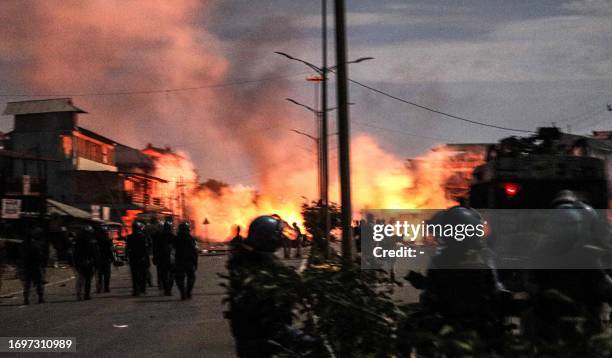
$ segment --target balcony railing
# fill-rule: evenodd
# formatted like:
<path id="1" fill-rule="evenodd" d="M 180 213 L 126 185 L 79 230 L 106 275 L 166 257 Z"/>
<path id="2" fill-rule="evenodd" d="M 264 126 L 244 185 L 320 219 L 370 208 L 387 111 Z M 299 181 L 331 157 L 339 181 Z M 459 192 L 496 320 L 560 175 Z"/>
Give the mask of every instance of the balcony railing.
<path id="1" fill-rule="evenodd" d="M 158 197 L 154 197 L 152 198 L 147 194 L 137 191 L 125 191 L 124 194 L 125 201 L 129 203 L 162 206 L 162 199 Z"/>

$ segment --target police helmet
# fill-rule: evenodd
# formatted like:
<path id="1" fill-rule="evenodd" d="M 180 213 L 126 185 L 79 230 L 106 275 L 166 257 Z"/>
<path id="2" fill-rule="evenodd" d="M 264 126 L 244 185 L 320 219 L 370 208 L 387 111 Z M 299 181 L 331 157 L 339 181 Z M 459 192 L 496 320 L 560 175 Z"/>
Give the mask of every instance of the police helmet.
<path id="1" fill-rule="evenodd" d="M 178 232 L 180 233 L 189 234 L 191 230 L 191 228 L 189 222 L 182 222 L 178 227 Z"/>
<path id="2" fill-rule="evenodd" d="M 455 206 L 436 214 L 427 224 L 436 225 L 432 228 L 436 241 L 442 245 L 447 246 L 460 243 L 465 240 L 469 242 L 475 241 L 470 239 L 481 237 L 475 234 L 477 225 L 483 225 L 483 220 L 479 213 L 475 210 L 470 208 L 459 206 Z M 475 228 L 470 230 L 470 234 L 462 232 L 468 224 Z M 452 230 L 444 230 L 450 228 Z"/>
<path id="3" fill-rule="evenodd" d="M 574 203 L 578 201 L 578 198 L 574 192 L 570 190 L 560 190 L 555 197 L 552 202 L 553 206 L 558 206 L 563 204 Z"/>
<path id="4" fill-rule="evenodd" d="M 132 229 L 133 233 L 139 233 L 143 232 L 144 228 L 144 224 L 142 222 L 138 221 L 134 221 L 132 225 Z"/>
<path id="5" fill-rule="evenodd" d="M 282 219 L 272 216 L 259 216 L 252 221 L 249 227 L 247 239 L 246 239 L 245 243 L 252 247 L 257 251 L 272 252 L 276 251 L 282 244 L 283 230 L 284 225 Z"/>
<path id="6" fill-rule="evenodd" d="M 167 233 L 172 232 L 173 228 L 173 224 L 171 220 L 164 220 L 162 226 L 163 232 Z"/>
<path id="7" fill-rule="evenodd" d="M 93 228 L 94 231 L 100 233 L 107 233 L 108 231 L 107 227 L 105 225 L 97 224 L 99 225 L 95 225 Z"/>

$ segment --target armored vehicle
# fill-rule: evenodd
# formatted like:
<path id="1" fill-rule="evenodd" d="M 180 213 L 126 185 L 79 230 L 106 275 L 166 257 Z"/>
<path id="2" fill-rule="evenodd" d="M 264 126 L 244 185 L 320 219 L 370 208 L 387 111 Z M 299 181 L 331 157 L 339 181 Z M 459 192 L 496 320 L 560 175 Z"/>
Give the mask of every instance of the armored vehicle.
<path id="1" fill-rule="evenodd" d="M 469 203 L 473 208 L 494 209 L 529 209 L 550 208 L 551 202 L 559 191 L 567 189 L 579 194 L 581 199 L 596 209 L 608 209 L 608 184 L 605 160 L 595 156 L 608 151 L 612 154 L 612 148 L 602 147 L 601 143 L 596 154 L 591 145 L 593 140 L 585 137 L 561 133 L 556 127 L 540 128 L 537 135 L 525 138 L 510 137 L 489 148 L 486 163 L 475 168 L 470 189 Z"/>

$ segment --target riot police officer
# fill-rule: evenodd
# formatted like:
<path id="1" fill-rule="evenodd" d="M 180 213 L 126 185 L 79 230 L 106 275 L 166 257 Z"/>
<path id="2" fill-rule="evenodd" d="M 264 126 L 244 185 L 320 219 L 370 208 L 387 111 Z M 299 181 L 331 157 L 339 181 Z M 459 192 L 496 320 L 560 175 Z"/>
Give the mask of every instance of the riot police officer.
<path id="1" fill-rule="evenodd" d="M 48 245 L 43 235 L 43 231 L 39 226 L 35 226 L 27 235 L 22 244 L 21 253 L 21 276 L 24 287 L 24 304 L 28 306 L 29 302 L 30 290 L 33 284 L 36 288 L 40 304 L 44 302 L 44 282 L 45 270 L 47 263 L 48 249 Z"/>
<path id="2" fill-rule="evenodd" d="M 146 233 L 149 240 L 149 244 L 150 252 L 152 256 L 152 263 L 156 266 L 157 280 L 157 286 L 159 290 L 163 292 L 163 287 L 162 280 L 160 276 L 160 271 L 158 266 L 157 261 L 159 250 L 159 241 L 163 226 L 163 221 L 159 221 L 154 216 L 147 227 Z"/>
<path id="3" fill-rule="evenodd" d="M 229 297 L 229 311 L 225 313 L 227 318 L 231 320 L 231 328 L 236 344 L 237 353 L 239 357 L 269 357 L 278 352 L 277 346 L 270 343 L 271 339 L 281 343 L 286 337 L 287 328 L 292 322 L 291 313 L 294 302 L 281 302 L 279 297 L 285 297 L 277 292 L 261 293 L 262 287 L 271 287 L 269 291 L 280 290 L 286 290 L 287 285 L 283 285 L 282 279 L 292 278 L 295 273 L 281 264 L 273 253 L 283 245 L 283 222 L 279 218 L 271 216 L 260 216 L 252 221 L 249 227 L 247 239 L 232 254 L 228 261 L 229 279 L 228 293 Z"/>
<path id="4" fill-rule="evenodd" d="M 452 236 L 439 235 L 436 239 L 438 243 L 438 248 L 429 265 L 425 287 L 422 298 L 425 304 L 451 315 L 460 314 L 475 314 L 483 311 L 483 305 L 491 304 L 495 295 L 504 291 L 501 285 L 498 281 L 496 272 L 479 237 L 475 236 L 469 236 L 459 240 Z M 482 224 L 482 220 L 479 214 L 475 210 L 459 206 L 455 206 L 440 213 L 430 223 L 436 225 L 470 225 L 474 226 Z M 458 296 L 466 296 L 459 300 Z"/>
<path id="5" fill-rule="evenodd" d="M 167 218 L 162 224 L 162 230 L 154 234 L 152 238 L 153 250 L 153 262 L 156 266 L 157 269 L 158 285 L 161 291 L 167 296 L 172 295 L 173 277 L 173 262 L 174 256 L 173 247 L 175 239 L 175 235 L 173 233 L 173 224 L 171 218 Z"/>
<path id="6" fill-rule="evenodd" d="M 192 299 L 192 292 L 195 281 L 199 255 L 196 242 L 190 232 L 191 229 L 189 223 L 184 222 L 179 225 L 177 235 L 174 241 L 175 257 L 175 277 L 181 296 L 181 300 Z"/>
<path id="7" fill-rule="evenodd" d="M 132 233 L 127 237 L 126 244 L 126 252 L 129 262 L 133 289 L 132 296 L 138 296 L 142 294 L 146 294 L 146 289 L 147 271 L 149 259 L 147 243 L 147 239 L 144 232 L 144 224 L 139 221 L 135 221 L 132 226 Z"/>
<path id="8" fill-rule="evenodd" d="M 147 241 L 147 256 L 146 279 L 146 283 L 149 287 L 153 287 L 152 275 L 150 270 L 151 262 L 150 258 L 152 254 L 153 246 L 153 237 L 158 234 L 161 230 L 161 226 L 159 220 L 154 215 L 149 221 L 148 225 L 145 225 L 144 233 Z M 158 288 L 160 288 L 159 283 L 159 276 L 158 279 Z"/>
<path id="9" fill-rule="evenodd" d="M 423 290 L 420 299 L 425 316 L 438 319 L 436 323 L 423 322 L 429 326 L 439 324 L 438 330 L 444 325 L 449 325 L 457 330 L 472 330 L 477 332 L 492 348 L 496 346 L 504 328 L 502 307 L 505 300 L 510 300 L 510 295 L 498 281 L 496 271 L 488 257 L 488 252 L 484 248 L 480 237 L 475 234 L 459 238 L 454 231 L 448 235 L 441 231 L 434 234 L 438 244 L 437 251 L 430 261 L 426 276 L 411 271 L 406 279 L 416 288 Z M 455 206 L 439 213 L 433 217 L 429 224 L 443 227 L 465 225 L 482 225 L 482 220 L 478 212 L 467 207 Z M 420 344 L 412 341 L 414 330 L 419 329 L 419 322 L 410 321 L 403 324 L 399 340 L 400 349 L 409 356 L 409 351 L 414 348 L 411 344 Z"/>
<path id="10" fill-rule="evenodd" d="M 76 294 L 79 301 L 82 299 L 89 300 L 91 291 L 91 282 L 94 274 L 96 262 L 99 260 L 99 253 L 96 240 L 93 229 L 90 225 L 86 225 L 76 237 L 74 249 L 74 263 L 77 274 Z"/>
<path id="11" fill-rule="evenodd" d="M 110 291 L 111 266 L 114 261 L 114 253 L 113 244 L 105 228 L 101 225 L 96 225 L 94 228 L 94 234 L 99 252 L 96 264 L 97 281 L 96 282 L 96 292 L 100 293 L 103 291 L 107 293 Z"/>
<path id="12" fill-rule="evenodd" d="M 601 219 L 592 207 L 579 199 L 575 193 L 569 190 L 562 190 L 556 196 L 552 203 L 553 208 L 563 210 L 552 210 L 547 240 L 537 248 L 534 260 L 539 263 L 540 269 L 531 270 L 530 277 L 532 288 L 534 320 L 529 327 L 538 337 L 550 340 L 579 338 L 583 334 L 588 336 L 602 332 L 603 327 L 600 316 L 603 303 L 612 301 L 612 281 L 601 265 L 600 256 L 606 246 L 608 238 L 606 230 L 601 228 Z M 582 329 L 574 325 L 564 325 L 564 316 L 581 316 L 585 319 Z"/>

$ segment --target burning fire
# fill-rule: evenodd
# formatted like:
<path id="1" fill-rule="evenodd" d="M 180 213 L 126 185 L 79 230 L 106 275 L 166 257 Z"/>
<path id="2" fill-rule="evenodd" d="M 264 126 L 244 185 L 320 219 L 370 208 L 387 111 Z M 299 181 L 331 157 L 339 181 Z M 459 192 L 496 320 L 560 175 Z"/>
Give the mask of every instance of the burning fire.
<path id="1" fill-rule="evenodd" d="M 312 168 L 295 175 L 287 175 L 278 180 L 286 190 L 281 193 L 277 192 L 279 186 L 272 188 L 266 185 L 257 188 L 244 185 L 228 185 L 217 182 L 217 186 L 202 183 L 187 153 L 178 152 L 163 155 L 156 159 L 156 171 L 153 175 L 169 180 L 166 197 L 171 198 L 169 205 L 178 213 L 184 208 L 186 216 L 194 221 L 196 234 L 204 239 L 212 241 L 224 241 L 230 239 L 236 224 L 245 228 L 254 217 L 265 214 L 278 214 L 289 223 L 297 222 L 301 227 L 302 221 L 300 212 L 306 188 L 314 187 L 316 171 Z M 352 141 L 352 174 L 353 206 L 357 217 L 360 210 L 368 208 L 392 208 L 397 209 L 420 208 L 438 208 L 447 207 L 455 203 L 445 196 L 444 185 L 452 173 L 447 169 L 451 163 L 452 153 L 444 150 L 433 151 L 419 158 L 419 165 L 415 166 L 382 149 L 375 139 L 367 135 L 358 135 Z M 330 187 L 330 200 L 338 202 L 338 180 L 332 180 Z M 278 164 L 274 172 L 295 172 L 294 168 L 282 168 L 288 164 Z"/>
<path id="2" fill-rule="evenodd" d="M 289 223 L 298 222 L 301 226 L 300 203 L 296 201 L 284 201 L 277 198 L 260 193 L 253 187 L 242 185 L 227 186 L 222 184 L 218 187 L 208 186 L 202 183 L 188 154 L 178 150 L 178 152 L 159 155 L 154 159 L 156 167 L 154 175 L 169 181 L 160 194 L 166 199 L 166 206 L 179 216 L 191 219 L 195 225 L 195 231 L 201 238 L 213 241 L 225 241 L 232 235 L 236 224 L 245 228 L 255 216 L 265 214 L 278 214 Z"/>
<path id="3" fill-rule="evenodd" d="M 226 43 L 207 29 L 201 15 L 213 16 L 219 8 L 210 1 L 176 0 L 171 3 L 160 1 L 76 0 L 63 2 L 61 6 L 49 1 L 32 2 L 20 1 L 8 2 L 0 11 L 0 59 L 10 65 L 5 80 L 9 87 L 23 88 L 24 92 L 95 93 L 116 89 L 135 91 L 164 88 L 192 88 L 202 83 L 211 86 L 237 79 L 265 78 L 287 73 L 288 69 L 280 59 L 277 65 L 270 62 L 270 50 L 257 38 L 272 33 L 298 33 L 289 21 L 270 21 L 266 18 L 232 49 L 232 56 L 226 56 L 223 49 L 234 42 Z M 122 142 L 140 142 L 163 135 L 164 141 L 179 142 L 189 148 L 191 153 L 209 153 L 223 163 L 239 157 L 237 165 L 252 165 L 256 186 L 234 185 L 203 185 L 187 152 L 167 153 L 155 158 L 157 168 L 154 175 L 169 180 L 162 193 L 167 208 L 194 221 L 196 233 L 206 239 L 220 241 L 228 239 L 235 224 L 246 227 L 251 219 L 260 214 L 279 214 L 287 221 L 301 223 L 300 207 L 304 197 L 316 198 L 316 167 L 313 158 L 301 158 L 294 139 L 282 134 L 291 128 L 306 128 L 310 120 L 292 114 L 278 104 L 290 85 L 288 79 L 265 82 L 266 84 L 169 92 L 162 96 L 144 93 L 129 96 L 81 97 L 81 106 L 90 109 L 89 124 Z M 446 151 L 432 152 L 411 163 L 382 149 L 375 139 L 366 135 L 357 135 L 352 142 L 352 195 L 355 217 L 363 208 L 440 208 L 454 203 L 446 198 L 444 188 L 452 172 L 446 165 L 452 156 Z M 339 202 L 336 165 L 330 163 L 330 201 Z M 288 41 L 283 45 L 288 51 L 300 49 L 301 41 Z M 206 167 L 208 161 L 196 160 L 202 170 L 218 170 L 216 166 Z"/>

